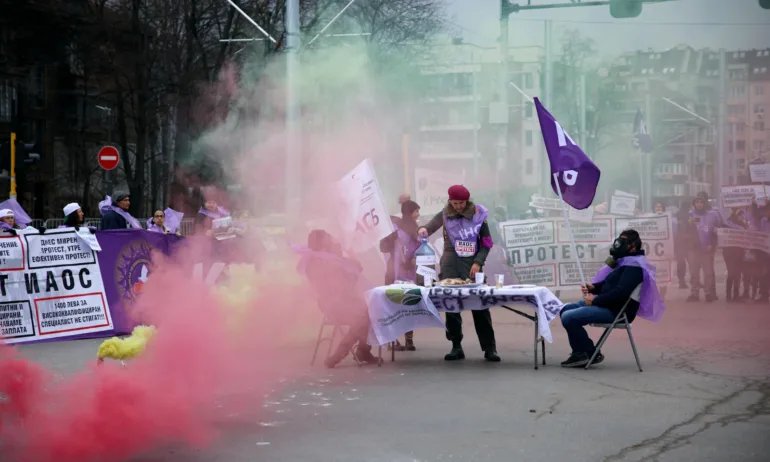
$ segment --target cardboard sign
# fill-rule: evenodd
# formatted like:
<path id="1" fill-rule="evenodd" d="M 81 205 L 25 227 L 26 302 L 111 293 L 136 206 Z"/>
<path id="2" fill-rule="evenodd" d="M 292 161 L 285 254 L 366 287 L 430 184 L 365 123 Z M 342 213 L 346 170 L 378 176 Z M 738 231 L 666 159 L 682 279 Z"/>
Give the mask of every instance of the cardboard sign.
<path id="1" fill-rule="evenodd" d="M 770 182 L 770 164 L 760 164 L 756 165 L 750 165 L 750 176 L 752 182 L 756 182 L 763 183 Z"/>
<path id="2" fill-rule="evenodd" d="M 637 199 L 633 197 L 623 196 L 613 196 L 611 199 L 610 209 L 610 213 L 618 215 L 629 216 L 633 216 L 636 208 L 636 203 Z"/>

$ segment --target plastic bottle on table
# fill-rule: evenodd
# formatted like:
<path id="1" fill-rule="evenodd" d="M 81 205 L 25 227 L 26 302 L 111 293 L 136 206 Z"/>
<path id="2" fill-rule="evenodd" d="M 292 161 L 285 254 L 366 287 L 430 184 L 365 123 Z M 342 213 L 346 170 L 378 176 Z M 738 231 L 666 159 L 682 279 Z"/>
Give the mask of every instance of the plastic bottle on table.
<path id="1" fill-rule="evenodd" d="M 433 249 L 429 246 L 427 237 L 421 237 L 420 240 L 421 244 L 415 252 L 415 257 L 417 269 L 421 267 L 429 268 L 436 272 L 436 265 L 437 261 L 436 254 Z M 432 281 L 427 281 L 424 276 L 420 275 L 418 270 L 416 277 L 416 284 L 422 286 L 428 287 L 432 286 Z"/>

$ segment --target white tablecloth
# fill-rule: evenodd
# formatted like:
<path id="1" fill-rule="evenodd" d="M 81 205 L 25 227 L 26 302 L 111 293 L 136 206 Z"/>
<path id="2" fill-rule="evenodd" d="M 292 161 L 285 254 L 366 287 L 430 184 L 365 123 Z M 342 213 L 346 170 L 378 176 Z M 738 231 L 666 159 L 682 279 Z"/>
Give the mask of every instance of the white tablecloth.
<path id="1" fill-rule="evenodd" d="M 413 285 L 404 284 L 375 287 L 366 293 L 366 300 L 372 327 L 369 337 L 370 345 L 384 345 L 397 339 L 408 331 L 428 327 L 446 328 L 439 312 L 457 312 L 484 309 L 502 305 L 525 304 L 533 308 L 536 313 L 540 335 L 550 343 L 552 339 L 549 324 L 559 313 L 563 304 L 547 287 L 529 287 L 509 286 L 498 289 L 493 287 L 463 288 L 441 287 L 426 288 Z"/>

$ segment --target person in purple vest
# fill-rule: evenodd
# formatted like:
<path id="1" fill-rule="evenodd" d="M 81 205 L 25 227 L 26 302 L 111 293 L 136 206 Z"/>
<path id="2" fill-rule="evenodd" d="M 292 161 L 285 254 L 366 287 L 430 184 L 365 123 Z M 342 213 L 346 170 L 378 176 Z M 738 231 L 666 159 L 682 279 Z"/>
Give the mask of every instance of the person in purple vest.
<path id="1" fill-rule="evenodd" d="M 754 264 L 757 270 L 756 275 L 759 290 L 759 294 L 754 302 L 767 304 L 770 300 L 770 254 L 758 250 L 754 252 L 756 260 Z M 770 205 L 758 206 L 755 201 L 750 208 L 750 221 L 753 228 L 761 232 L 770 233 Z M 766 198 L 766 205 L 770 200 L 770 198 Z"/>
<path id="2" fill-rule="evenodd" d="M 642 242 L 637 231 L 629 229 L 622 232 L 614 242 L 610 250 L 611 257 L 607 259 L 607 265 L 598 271 L 592 283 L 581 287 L 584 295 L 582 301 L 564 305 L 560 314 L 563 327 L 567 332 L 572 352 L 566 361 L 561 363 L 561 367 L 584 367 L 595 351 L 595 346 L 583 326 L 594 323 L 612 323 L 624 305 L 628 302 L 625 313 L 630 323 L 637 315 L 655 322 L 659 320 L 665 309 L 656 284 L 654 265 L 647 260 L 642 249 Z M 628 299 L 638 285 L 642 284 L 639 303 Z M 599 364 L 605 359 L 600 351 L 592 364 Z"/>
<path id="3" fill-rule="evenodd" d="M 420 205 L 408 199 L 401 203 L 401 218 L 391 216 L 395 232 L 380 241 L 380 250 L 387 255 L 386 285 L 392 284 L 396 281 L 416 281 L 416 269 L 415 252 L 420 246 L 417 233 Z M 413 330 L 405 333 L 405 342 L 403 346 L 397 341 L 395 347 L 396 351 L 416 351 L 413 339 Z"/>
<path id="4" fill-rule="evenodd" d="M 706 302 L 717 301 L 714 263 L 717 241 L 716 228 L 722 225 L 719 213 L 708 206 L 707 196 L 700 194 L 693 201 L 693 207 L 688 218 L 688 223 L 694 227 L 691 237 L 694 242 L 688 253 L 688 259 L 691 275 L 691 295 L 687 298 L 687 302 L 697 302 L 699 298 L 699 289 L 703 288 Z M 704 277 L 702 286 L 700 282 L 700 275 L 702 269 Z"/>
<path id="5" fill-rule="evenodd" d="M 474 279 L 477 272 L 480 272 L 485 263 L 493 244 L 487 220 L 488 212 L 486 208 L 471 201 L 468 189 L 461 185 L 454 185 L 448 189 L 449 200 L 443 211 L 438 213 L 422 228 L 418 229 L 418 235 L 423 236 L 431 235 L 443 227 L 444 249 L 440 262 L 439 279 L 455 278 Z M 473 310 L 472 314 L 477 335 L 486 360 L 499 363 L 500 358 L 496 350 L 495 336 L 489 309 Z M 461 344 L 463 338 L 462 327 L 462 319 L 460 313 L 452 313 L 446 312 L 447 337 L 452 343 L 452 350 L 444 358 L 448 361 L 466 359 Z"/>

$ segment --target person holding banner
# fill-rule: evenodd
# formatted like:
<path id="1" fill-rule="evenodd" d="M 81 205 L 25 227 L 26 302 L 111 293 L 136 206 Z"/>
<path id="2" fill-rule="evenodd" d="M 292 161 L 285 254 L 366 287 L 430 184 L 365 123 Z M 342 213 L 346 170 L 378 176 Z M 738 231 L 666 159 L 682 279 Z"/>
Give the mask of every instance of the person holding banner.
<path id="1" fill-rule="evenodd" d="M 456 278 L 474 280 L 476 273 L 480 272 L 485 263 L 493 244 L 487 220 L 488 212 L 486 208 L 471 201 L 468 189 L 461 185 L 454 185 L 448 189 L 449 200 L 443 211 L 438 213 L 423 227 L 418 230 L 419 236 L 429 236 L 443 227 L 444 251 L 440 260 L 439 279 Z M 496 351 L 495 336 L 489 309 L 483 310 L 471 310 L 477 335 L 486 360 L 497 363 L 501 360 Z M 466 359 L 461 343 L 463 338 L 462 327 L 462 319 L 460 313 L 452 313 L 446 312 L 447 337 L 452 343 L 452 350 L 444 358 L 448 361 Z"/>
<path id="2" fill-rule="evenodd" d="M 120 193 L 113 198 L 106 196 L 104 200 L 99 203 L 99 210 L 102 215 L 101 224 L 101 230 L 135 229 L 139 230 L 143 229 L 139 223 L 128 211 L 130 207 L 130 194 Z"/>
<path id="3" fill-rule="evenodd" d="M 715 210 L 709 208 L 706 193 L 699 193 L 693 201 L 693 208 L 688 217 L 688 223 L 695 228 L 691 236 L 693 243 L 688 255 L 688 260 L 691 273 L 691 295 L 687 298 L 688 302 L 699 302 L 699 287 L 703 288 L 706 302 L 717 301 L 714 263 L 717 240 L 716 230 L 721 224 L 720 214 Z M 702 286 L 700 282 L 700 273 L 702 269 L 704 277 Z"/>
<path id="4" fill-rule="evenodd" d="M 392 284 L 396 281 L 416 281 L 416 266 L 415 253 L 420 245 L 417 232 L 420 207 L 416 202 L 406 199 L 401 205 L 401 218 L 391 217 L 395 232 L 380 241 L 380 251 L 387 255 L 386 285 Z M 395 347 L 396 351 L 416 351 L 413 339 L 413 330 L 405 333 L 405 342 L 403 346 L 397 341 Z"/>
<path id="5" fill-rule="evenodd" d="M 85 223 L 84 214 L 78 203 L 68 203 L 63 209 L 64 214 L 65 216 L 64 223 L 57 228 L 74 228 L 77 232 Z M 96 229 L 92 227 L 87 227 L 91 234 L 95 234 Z"/>
<path id="6" fill-rule="evenodd" d="M 768 303 L 770 300 L 770 254 L 757 250 L 755 254 L 757 262 L 755 264 L 758 269 L 757 273 L 759 294 L 755 301 L 759 303 Z M 758 231 L 765 233 L 770 233 L 770 205 L 766 205 L 762 207 L 758 207 L 755 200 L 751 208 L 751 222 Z"/>
<path id="7" fill-rule="evenodd" d="M 153 217 L 147 220 L 147 231 L 168 234 L 173 234 L 180 238 L 182 236 L 178 228 L 181 223 L 182 214 L 173 210 L 173 209 L 168 208 L 165 210 L 156 210 L 153 215 Z M 166 216 L 167 212 L 170 216 L 168 222 Z"/>
<path id="8" fill-rule="evenodd" d="M 740 247 L 735 246 L 723 247 L 723 257 L 727 268 L 726 289 L 726 293 L 725 297 L 727 302 L 738 302 L 742 301 L 740 289 L 741 281 L 743 281 L 744 287 L 744 294 L 748 295 L 749 275 L 745 270 L 745 260 L 746 250 Z M 738 208 L 732 208 L 729 216 L 724 223 L 727 228 L 743 230 L 748 229 L 748 222 L 745 220 L 744 211 Z"/>
<path id="9" fill-rule="evenodd" d="M 665 309 L 656 284 L 656 274 L 654 265 L 646 259 L 642 245 L 642 241 L 637 231 L 630 229 L 622 232 L 614 242 L 610 250 L 611 257 L 607 259 L 607 265 L 598 271 L 592 283 L 581 287 L 584 295 L 582 301 L 565 305 L 560 314 L 563 327 L 567 332 L 572 352 L 566 361 L 561 363 L 562 368 L 584 367 L 595 352 L 595 345 L 588 335 L 584 326 L 595 323 L 610 325 L 628 301 L 625 313 L 631 323 L 638 313 L 640 317 L 656 322 L 661 318 Z M 642 284 L 639 303 L 628 299 L 639 284 Z M 600 351 L 592 364 L 597 364 L 605 360 Z"/>

